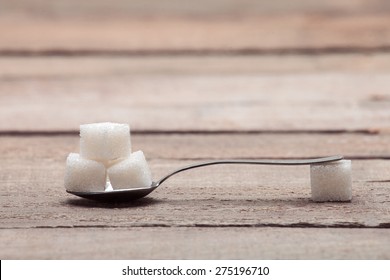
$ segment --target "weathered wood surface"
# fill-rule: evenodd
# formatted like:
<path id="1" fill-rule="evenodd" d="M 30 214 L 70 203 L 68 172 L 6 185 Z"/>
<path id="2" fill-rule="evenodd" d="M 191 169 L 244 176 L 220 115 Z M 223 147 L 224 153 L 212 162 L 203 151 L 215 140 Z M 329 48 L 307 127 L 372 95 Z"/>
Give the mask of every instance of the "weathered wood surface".
<path id="1" fill-rule="evenodd" d="M 390 134 L 361 134 L 339 133 L 303 133 L 299 134 L 291 133 L 236 133 L 184 134 L 180 133 L 138 134 L 132 133 L 132 151 L 143 150 L 148 159 L 199 160 L 205 159 L 240 158 L 256 159 L 263 158 L 303 158 L 316 157 L 339 154 L 351 159 L 390 159 Z M 35 136 L 22 135 L 17 137 L 11 136 L 0 136 L 0 143 L 1 159 L 6 160 L 15 160 L 21 156 L 25 159 L 34 160 L 35 158 L 50 159 L 58 161 L 64 160 L 69 152 L 79 152 L 79 137 L 75 135 L 57 135 Z"/>
<path id="2" fill-rule="evenodd" d="M 0 259 L 7 259 L 132 259 L 245 259 L 250 258 L 297 259 L 390 259 L 390 177 L 389 173 L 390 141 L 390 3 L 384 0 L 334 0 L 319 2 L 305 0 L 281 1 L 228 0 L 172 1 L 106 1 L 82 2 L 74 0 L 46 1 L 14 0 L 0 4 Z M 67 194 L 63 186 L 66 154 L 78 150 L 78 125 L 98 121 L 117 121 L 131 124 L 133 149 L 146 152 L 155 179 L 174 169 L 201 160 L 225 158 L 303 158 L 340 154 L 353 159 L 353 199 L 351 203 L 315 203 L 310 201 L 309 167 L 217 166 L 189 171 L 171 178 L 148 197 L 133 203 L 110 205 L 86 201 Z"/>
<path id="3" fill-rule="evenodd" d="M 349 49 L 366 50 L 387 49 L 390 45 L 390 19 L 389 14 L 354 16 L 344 15 L 336 16 L 319 15 L 273 16 L 212 19 L 153 18 L 147 21 L 143 18 L 139 19 L 116 19 L 112 21 L 71 19 L 54 21 L 45 19 L 0 18 L 0 33 L 3 37 L 0 41 L 0 52 L 7 54 L 32 54 L 103 53 L 169 53 L 214 52 L 225 51 L 250 52 L 273 51 L 282 52 L 316 50 L 322 51 L 333 50 L 345 51 Z"/>
<path id="4" fill-rule="evenodd" d="M 7 152 L 0 164 L 1 170 L 1 206 L 2 228 L 59 227 L 115 227 L 182 226 L 231 226 L 352 227 L 390 227 L 390 195 L 388 183 L 388 160 L 354 160 L 354 198 L 352 203 L 314 203 L 310 201 L 309 167 L 221 166 L 204 168 L 181 174 L 171 179 L 147 198 L 138 202 L 111 206 L 87 201 L 73 197 L 65 192 L 63 187 L 64 161 L 68 151 L 57 150 L 61 145 L 43 145 L 46 141 L 34 140 L 32 136 L 30 143 L 21 138 L 2 146 Z M 195 162 L 191 160 L 157 159 L 151 158 L 150 164 L 156 179 L 176 168 Z M 30 153 L 23 153 L 19 148 L 30 146 Z M 61 138 L 48 137 L 49 141 L 62 142 Z M 142 144 L 146 149 L 151 143 L 146 142 Z"/>
<path id="5" fill-rule="evenodd" d="M 130 1 L 112 0 L 108 4 L 106 0 L 99 0 L 80 2 L 77 0 L 59 0 L 55 2 L 44 0 L 14 0 L 3 2 L 0 14 L 32 15 L 44 17 L 89 17 L 93 16 L 104 17 L 122 16 L 126 17 L 140 15 L 146 16 L 161 15 L 166 15 L 205 16 L 250 14 L 289 13 L 299 12 L 314 13 L 322 12 L 327 13 L 335 13 L 339 12 L 351 14 L 372 13 L 385 12 L 390 11 L 390 6 L 387 0 L 330 0 L 316 3 L 310 0 L 290 0 L 287 5 L 284 0 L 265 1 L 253 0 L 199 0 L 195 3 L 190 0 L 134 0 Z"/>
<path id="6" fill-rule="evenodd" d="M 353 160 L 353 178 L 354 198 L 351 203 L 314 203 L 310 201 L 309 173 L 307 167 L 219 166 L 195 170 L 173 177 L 149 197 L 134 203 L 110 205 L 85 201 L 66 194 L 63 188 L 64 164 L 66 153 L 77 148 L 78 137 L 73 136 L 41 137 L 1 137 L 0 179 L 2 188 L 0 192 L 0 215 L 2 219 L 0 234 L 1 243 L 0 258 L 79 259 L 89 258 L 104 259 L 145 258 L 151 259 L 166 258 L 244 258 L 308 259 L 327 258 L 346 259 L 389 258 L 390 194 L 389 189 L 388 160 Z M 190 144 L 185 148 L 192 152 L 185 157 L 200 158 L 192 141 L 196 135 L 134 135 L 134 145 L 143 147 L 150 151 L 156 150 L 153 140 L 166 143 L 166 147 L 180 147 L 180 140 Z M 156 178 L 177 167 L 193 162 L 193 160 L 168 159 L 172 152 L 166 149 L 167 155 L 162 149 L 150 159 L 151 167 Z M 235 143 L 245 142 L 248 135 L 235 136 Z M 224 150 L 213 149 L 211 144 L 210 154 L 215 157 Z M 307 135 L 295 135 L 302 143 Z M 234 156 L 235 152 L 228 148 L 228 155 Z M 354 141 L 359 141 L 359 135 L 353 135 Z M 220 137 L 219 143 L 229 139 Z M 310 148 L 306 155 L 311 157 Z M 327 138 L 322 134 L 316 137 Z M 268 136 L 260 134 L 258 138 Z M 207 143 L 208 135 L 204 135 Z"/>
<path id="7" fill-rule="evenodd" d="M 390 198 L 388 182 L 389 176 L 380 176 L 388 170 L 388 163 L 384 161 L 354 162 L 353 203 L 314 203 L 310 201 L 309 168 L 217 167 L 194 171 L 189 174 L 183 174 L 171 179 L 147 198 L 134 203 L 111 205 L 90 202 L 73 197 L 65 192 L 63 186 L 63 171 L 59 165 L 43 161 L 48 167 L 37 164 L 33 167 L 6 168 L 2 165 L 7 180 L 2 182 L 1 203 L 2 228 L 77 227 L 147 227 L 152 226 L 183 227 L 206 226 L 214 227 L 233 226 L 260 227 L 369 227 L 390 228 Z M 175 162 L 151 161 L 155 177 L 167 171 L 190 162 Z"/>
<path id="8" fill-rule="evenodd" d="M 340 72 L 336 65 L 330 70 L 309 71 L 298 74 L 293 69 L 282 75 L 270 72 L 256 74 L 256 70 L 251 69 L 230 75 L 222 74 L 217 69 L 211 74 L 209 69 L 204 73 L 198 69 L 186 75 L 175 75 L 155 63 L 146 68 L 144 74 L 133 74 L 137 63 L 131 64 L 123 70 L 116 71 L 125 61 L 109 60 L 92 71 L 97 62 L 89 66 L 83 66 L 73 74 L 67 75 L 84 62 L 77 59 L 62 63 L 63 60 L 46 61 L 48 66 L 46 71 L 40 70 L 45 60 L 28 62 L 25 70 L 19 61 L 16 59 L 17 68 L 6 58 L 0 62 L 6 65 L 2 71 L 3 79 L 0 85 L 0 131 L 77 131 L 79 124 L 106 120 L 129 123 L 134 131 L 248 131 L 360 131 L 390 131 L 390 91 L 390 77 L 386 63 L 377 69 L 355 71 L 351 69 Z M 274 65 L 284 64 L 284 56 L 275 56 Z M 373 59 L 369 56 L 361 63 L 367 65 L 381 59 Z M 169 64 L 174 68 L 183 61 L 179 59 Z M 58 74 L 50 74 L 52 68 L 61 68 Z M 227 63 L 232 71 L 235 59 Z M 384 54 L 384 60 L 389 61 L 388 56 Z"/>
<path id="9" fill-rule="evenodd" d="M 236 51 L 251 52 L 272 50 L 288 52 L 294 50 L 302 51 L 313 50 L 388 49 L 390 45 L 390 16 L 389 5 L 383 1 L 348 1 L 343 5 L 333 1 L 329 4 L 314 5 L 298 1 L 290 7 L 279 0 L 277 4 L 265 4 L 266 0 L 261 2 L 251 1 L 231 1 L 227 4 L 217 1 L 212 4 L 207 0 L 207 5 L 182 3 L 177 5 L 179 1 L 166 5 L 167 0 L 155 7 L 155 1 L 151 1 L 147 4 L 123 4 L 118 1 L 109 5 L 85 5 L 75 1 L 70 2 L 64 1 L 54 4 L 47 1 L 42 1 L 32 4 L 6 4 L 0 16 L 0 51 L 4 53 L 37 53 L 122 52 L 138 53 L 151 52 L 173 53 L 191 52 Z M 206 9 L 211 6 L 215 8 Z"/>
<path id="10" fill-rule="evenodd" d="M 390 259 L 390 236 L 387 229 L 346 229 L 280 228 L 170 228 L 150 227 L 148 228 L 127 228 L 123 229 L 103 228 L 41 229 L 32 229 L 20 230 L 10 229 L 0 230 L 0 259 L 18 259 L 22 254 L 25 259 L 189 259 L 337 259 Z"/>
<path id="11" fill-rule="evenodd" d="M 351 53 L 343 54 L 323 54 L 317 55 L 303 54 L 299 55 L 293 54 L 265 55 L 244 55 L 176 56 L 165 56 L 161 55 L 147 56 L 77 56 L 73 57 L 53 56 L 26 57 L 20 56 L 0 56 L 0 81 L 28 82 L 35 79 L 50 80 L 86 79 L 97 78 L 144 76 L 154 76 L 169 75 L 182 77 L 198 75 L 209 75 L 234 76 L 238 74 L 266 76 L 271 75 L 311 74 L 316 75 L 334 73 L 365 74 L 387 74 L 390 69 L 390 54 L 386 52 L 376 52 L 368 54 Z"/>

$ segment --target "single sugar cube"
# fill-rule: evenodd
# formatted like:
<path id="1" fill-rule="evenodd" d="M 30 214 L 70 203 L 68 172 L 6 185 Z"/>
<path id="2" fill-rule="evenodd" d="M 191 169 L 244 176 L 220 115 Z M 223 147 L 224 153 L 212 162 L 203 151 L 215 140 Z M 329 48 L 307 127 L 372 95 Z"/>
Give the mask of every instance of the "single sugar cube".
<path id="1" fill-rule="evenodd" d="M 71 153 L 67 158 L 66 165 L 65 184 L 65 188 L 70 191 L 104 191 L 106 184 L 106 169 L 104 164 L 91 160 L 82 158 L 79 154 L 75 153 Z"/>
<path id="2" fill-rule="evenodd" d="M 120 158 L 125 158 L 129 156 L 131 152 L 130 129 L 127 124 L 110 123 L 99 123 L 80 125 L 80 154 L 82 157 L 99 161 L 108 161 Z"/>
<path id="3" fill-rule="evenodd" d="M 311 189 L 312 195 L 312 200 L 317 202 L 338 201 L 351 201 L 352 197 L 352 189 L 351 166 L 351 160 L 340 160 L 334 162 L 315 164 L 311 165 L 310 170 Z"/>
<path id="4" fill-rule="evenodd" d="M 108 176 L 111 183 L 113 189 L 122 189 L 135 188 L 150 187 L 152 184 L 152 179 L 151 172 L 148 165 L 144 155 L 142 151 L 138 151 L 133 153 L 126 159 L 114 165 L 108 169 Z"/>

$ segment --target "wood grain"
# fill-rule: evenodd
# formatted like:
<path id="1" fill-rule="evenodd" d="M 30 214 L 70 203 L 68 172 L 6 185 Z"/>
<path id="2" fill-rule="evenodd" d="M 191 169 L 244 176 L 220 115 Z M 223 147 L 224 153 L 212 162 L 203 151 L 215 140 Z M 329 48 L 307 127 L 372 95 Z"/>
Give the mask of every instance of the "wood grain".
<path id="1" fill-rule="evenodd" d="M 281 75 L 277 73 L 257 74 L 249 71 L 232 75 L 206 72 L 183 75 L 173 75 L 162 70 L 159 74 L 149 72 L 144 74 L 134 75 L 129 72 L 97 75 L 96 71 L 88 76 L 82 76 L 82 71 L 67 78 L 66 74 L 34 80 L 33 70 L 31 78 L 26 77 L 26 71 L 20 71 L 21 75 L 3 79 L 0 85 L 0 131 L 77 131 L 79 124 L 104 121 L 112 121 L 130 123 L 134 131 L 294 131 L 389 131 L 390 126 L 389 93 L 387 89 L 390 85 L 388 70 L 362 71 L 334 71 L 305 72 L 298 75 L 294 73 Z M 78 60 L 66 63 L 65 72 L 79 65 Z M 275 63 L 283 63 L 283 57 L 275 58 Z M 41 69 L 36 75 L 42 75 Z"/>
<path id="2" fill-rule="evenodd" d="M 295 74 L 299 75 L 306 74 L 349 73 L 361 74 L 386 73 L 390 72 L 390 54 L 383 52 L 367 54 L 348 53 L 344 54 L 298 55 L 289 54 L 271 55 L 246 55 L 230 56 L 226 55 L 212 56 L 137 56 L 129 57 L 125 56 L 111 57 L 98 56 L 86 57 L 81 56 L 69 57 L 56 56 L 50 57 L 27 57 L 19 56 L 14 57 L 0 56 L 0 81 L 23 81 L 56 79 L 61 80 L 76 79 L 139 76 L 146 75 L 155 76 L 164 75 L 181 76 L 204 75 L 219 75 L 223 76 L 246 75 L 288 75 Z"/>
<path id="3" fill-rule="evenodd" d="M 238 133 L 186 134 L 175 133 L 171 134 L 136 134 L 132 133 L 132 151 L 143 150 L 148 159 L 183 160 L 199 160 L 231 158 L 247 158 L 251 159 L 270 158 L 304 158 L 326 156 L 339 154 L 352 159 L 390 159 L 389 134 L 313 133 L 309 134 L 277 133 L 264 133 L 242 134 Z M 74 135 L 21 136 L 0 136 L 1 154 L 2 160 L 13 160 L 21 155 L 26 159 L 32 160 L 36 158 L 51 159 L 59 162 L 65 159 L 69 152 L 79 152 L 79 137 Z"/>
<path id="4" fill-rule="evenodd" d="M 343 51 L 388 50 L 390 39 L 389 17 L 390 9 L 388 4 L 385 0 L 369 1 L 350 0 L 346 1 L 328 1 L 314 4 L 309 1 L 289 1 L 288 6 L 282 1 L 223 1 L 215 0 L 194 4 L 189 1 L 132 1 L 128 3 L 121 1 L 96 1 L 89 3 L 81 3 L 77 1 L 46 1 L 8 1 L 2 5 L 0 16 L 0 52 L 4 54 L 66 54 L 165 53 L 250 52 L 280 52 Z"/>
<path id="5" fill-rule="evenodd" d="M 331 0 L 315 3 L 310 0 L 290 0 L 287 5 L 283 0 L 266 1 L 268 0 L 199 0 L 195 3 L 189 0 L 134 0 L 130 1 L 112 0 L 108 2 L 107 0 L 98 0 L 85 2 L 81 2 L 76 0 L 58 0 L 54 3 L 48 0 L 37 0 L 33 1 L 25 0 L 13 0 L 11 1 L 4 1 L 0 14 L 1 15 L 7 14 L 32 15 L 44 17 L 99 17 L 103 18 L 108 16 L 125 17 L 132 17 L 137 15 L 148 16 L 152 16 L 157 14 L 170 15 L 197 16 L 236 15 L 287 13 L 294 13 L 298 12 L 315 13 L 321 12 L 328 13 L 376 13 L 390 10 L 390 6 L 387 0 Z"/>
<path id="6" fill-rule="evenodd" d="M 63 170 L 56 164 L 45 162 L 51 168 L 44 168 L 37 164 L 32 168 L 7 168 L 2 164 L 2 180 L 1 205 L 2 228 L 32 228 L 47 227 L 51 228 L 62 227 L 70 228 L 77 227 L 110 227 L 115 228 L 160 226 L 167 227 L 228 227 L 232 226 L 255 227 L 275 226 L 280 227 L 371 227 L 388 228 L 390 219 L 388 177 L 384 171 L 389 169 L 387 161 L 374 161 L 364 162 L 354 161 L 353 203 L 314 203 L 310 201 L 310 185 L 308 168 L 291 168 L 217 167 L 195 171 L 173 178 L 148 198 L 132 203 L 117 205 L 108 205 L 86 201 L 67 194 L 63 187 Z M 151 160 L 150 164 L 156 177 L 190 162 L 177 162 L 169 163 Z M 28 175 L 28 179 L 22 179 L 21 170 Z"/>
<path id="7" fill-rule="evenodd" d="M 97 229 L 84 228 L 62 229 L 32 229 L 22 230 L 14 229 L 0 230 L 0 259 L 6 259 L 390 259 L 390 237 L 388 229 L 352 229 L 272 228 L 157 228 Z"/>
<path id="8" fill-rule="evenodd" d="M 317 15 L 300 14 L 296 15 L 276 15 L 250 16 L 242 18 L 233 17 L 211 18 L 154 17 L 146 21 L 142 18 L 116 19 L 103 20 L 99 19 L 63 19 L 53 20 L 42 18 L 5 17 L 0 19 L 0 52 L 4 54 L 38 54 L 117 53 L 165 53 L 250 52 L 274 51 L 281 52 L 292 50 L 302 52 L 313 50 L 325 51 L 372 50 L 388 49 L 390 45 L 390 19 L 389 14 L 360 15 L 331 15 L 321 14 Z"/>
<path id="9" fill-rule="evenodd" d="M 0 177 L 2 188 L 0 193 L 1 205 L 2 228 L 111 227 L 115 228 L 160 226 L 177 227 L 225 227 L 229 226 L 262 227 L 270 226 L 283 227 L 371 227 L 389 228 L 390 216 L 389 206 L 390 202 L 389 188 L 387 172 L 389 164 L 387 160 L 354 160 L 353 165 L 353 203 L 314 203 L 310 201 L 309 167 L 217 166 L 195 170 L 178 175 L 168 181 L 148 198 L 132 203 L 109 205 L 91 202 L 73 197 L 65 192 L 63 186 L 65 155 L 71 151 L 61 150 L 62 155 L 50 145 L 34 145 L 34 141 L 27 145 L 30 152 L 23 152 L 26 148 L 15 140 L 14 148 L 1 145 L 8 155 L 0 163 Z M 149 158 L 155 179 L 174 169 L 195 162 L 191 160 L 182 160 Z"/>
<path id="10" fill-rule="evenodd" d="M 276 1 L 237 0 L 161 1 L 146 0 L 81 2 L 76 0 L 38 1 L 17 0 L 1 3 L 0 15 L 0 259 L 390 259 L 390 253 L 390 149 L 388 144 L 390 135 L 390 3 L 384 0 L 332 0 L 314 3 L 308 0 Z M 171 178 L 148 197 L 132 203 L 113 204 L 96 203 L 74 197 L 64 192 L 63 181 L 67 154 L 78 150 L 78 128 L 80 123 L 111 121 L 131 123 L 133 150 L 144 150 L 156 179 L 179 167 L 203 160 L 229 158 L 304 158 L 341 154 L 353 160 L 353 199 L 351 203 L 315 203 L 310 200 L 309 167 L 241 166 L 216 166 L 189 171 Z"/>

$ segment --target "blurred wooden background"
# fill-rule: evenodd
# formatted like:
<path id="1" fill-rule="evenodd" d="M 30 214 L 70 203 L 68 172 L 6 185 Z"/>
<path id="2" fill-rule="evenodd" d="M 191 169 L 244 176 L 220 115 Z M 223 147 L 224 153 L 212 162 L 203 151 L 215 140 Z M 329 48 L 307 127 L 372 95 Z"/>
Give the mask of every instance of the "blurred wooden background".
<path id="1" fill-rule="evenodd" d="M 181 1 L 177 0 L 93 1 L 5 0 L 0 6 L 0 259 L 124 259 L 128 258 L 229 259 L 261 258 L 282 259 L 390 259 L 390 2 L 385 0 L 273 1 L 237 0 Z M 67 153 L 78 151 L 78 127 L 81 123 L 114 121 L 131 124 L 133 150 L 144 150 L 156 179 L 175 168 L 200 160 L 230 158 L 303 158 L 341 154 L 353 160 L 353 201 L 349 203 L 314 203 L 310 201 L 310 185 L 308 167 L 217 166 L 184 173 L 171 179 L 149 197 L 135 203 L 112 205 L 98 204 L 70 197 L 62 186 Z"/>

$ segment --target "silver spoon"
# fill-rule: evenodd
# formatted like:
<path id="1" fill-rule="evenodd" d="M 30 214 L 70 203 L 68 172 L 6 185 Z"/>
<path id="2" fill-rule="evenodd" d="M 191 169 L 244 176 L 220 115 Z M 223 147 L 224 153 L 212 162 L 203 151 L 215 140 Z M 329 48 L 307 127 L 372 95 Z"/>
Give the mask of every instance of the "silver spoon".
<path id="1" fill-rule="evenodd" d="M 218 160 L 199 163 L 180 168 L 172 172 L 155 182 L 149 187 L 126 189 L 122 189 L 107 191 L 80 192 L 67 190 L 68 193 L 84 198 L 97 201 L 106 202 L 122 202 L 135 200 L 144 197 L 156 189 L 165 181 L 172 176 L 176 174 L 190 169 L 212 165 L 223 164 L 248 164 L 271 165 L 305 165 L 330 162 L 342 160 L 344 156 L 331 156 L 327 157 L 299 160 Z"/>

